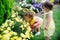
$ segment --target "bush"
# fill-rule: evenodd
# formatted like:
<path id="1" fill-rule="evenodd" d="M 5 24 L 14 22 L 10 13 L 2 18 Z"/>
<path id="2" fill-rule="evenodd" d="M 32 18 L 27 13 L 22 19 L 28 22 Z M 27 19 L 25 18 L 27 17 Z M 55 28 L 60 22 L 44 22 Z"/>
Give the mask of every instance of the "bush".
<path id="1" fill-rule="evenodd" d="M 6 22 L 1 25 L 3 26 L 0 26 L 0 40 L 28 40 L 32 38 L 33 37 L 30 26 L 29 25 L 29 24 L 22 19 L 21 20 L 20 15 L 19 17 L 17 11 L 16 13 L 12 13 L 12 14 L 11 18 L 5 21 Z"/>
<path id="2" fill-rule="evenodd" d="M 13 5 L 14 0 L 0 0 L 0 25 L 4 22 L 5 22 L 6 19 L 10 18 Z"/>

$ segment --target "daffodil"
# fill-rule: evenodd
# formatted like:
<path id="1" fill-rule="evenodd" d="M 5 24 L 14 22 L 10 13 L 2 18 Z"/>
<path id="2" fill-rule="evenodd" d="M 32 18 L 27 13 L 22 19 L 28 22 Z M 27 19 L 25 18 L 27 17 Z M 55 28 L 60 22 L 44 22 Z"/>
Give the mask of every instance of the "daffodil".
<path id="1" fill-rule="evenodd" d="M 0 38 L 2 38 L 2 35 L 0 33 Z"/>
<path id="2" fill-rule="evenodd" d="M 17 35 L 17 33 L 15 32 L 13 32 L 13 35 Z"/>
<path id="3" fill-rule="evenodd" d="M 7 27 L 8 25 L 9 24 L 5 23 L 1 25 L 3 25 L 3 27 Z"/>
<path id="4" fill-rule="evenodd" d="M 7 27 L 7 30 L 11 30 L 11 28 L 9 27 Z"/>
<path id="5" fill-rule="evenodd" d="M 22 33 L 21 32 L 21 37 L 25 38 L 24 37 L 26 36 Z"/>
<path id="6" fill-rule="evenodd" d="M 18 40 L 23 40 L 22 37 L 19 37 Z"/>
<path id="7" fill-rule="evenodd" d="M 2 36 L 1 40 L 9 40 L 11 38 L 7 35 L 2 35 Z"/>
<path id="8" fill-rule="evenodd" d="M 24 30 L 24 27 L 22 27 L 22 30 Z"/>
<path id="9" fill-rule="evenodd" d="M 19 26 L 22 28 L 23 28 L 23 25 Z"/>
<path id="10" fill-rule="evenodd" d="M 18 22 L 20 22 L 19 18 L 13 18 Z"/>
<path id="11" fill-rule="evenodd" d="M 18 36 L 13 36 L 15 37 L 11 38 L 11 40 L 18 40 Z"/>
<path id="12" fill-rule="evenodd" d="M 8 32 L 10 31 L 7 30 L 3 31 L 3 33 L 10 33 Z"/>
<path id="13" fill-rule="evenodd" d="M 14 25 L 14 21 L 10 21 L 9 24 L 10 26 Z"/>
<path id="14" fill-rule="evenodd" d="M 15 17 L 17 15 L 13 14 L 12 15 L 11 17 Z"/>
<path id="15" fill-rule="evenodd" d="M 27 39 L 22 39 L 25 40 L 29 40 Z"/>
<path id="16" fill-rule="evenodd" d="M 1 28 L 0 30 L 3 31 L 5 29 Z"/>

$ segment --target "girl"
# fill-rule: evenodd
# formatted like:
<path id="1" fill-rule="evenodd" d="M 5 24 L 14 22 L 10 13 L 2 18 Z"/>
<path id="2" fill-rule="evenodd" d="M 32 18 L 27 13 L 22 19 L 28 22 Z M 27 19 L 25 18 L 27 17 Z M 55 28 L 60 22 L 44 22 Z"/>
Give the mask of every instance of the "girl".
<path id="1" fill-rule="evenodd" d="M 44 32 L 45 40 L 50 40 L 50 38 L 53 34 L 55 30 L 55 26 L 53 18 L 53 10 L 52 12 L 53 4 L 50 2 L 45 2 L 43 3 L 44 15 Z"/>
<path id="2" fill-rule="evenodd" d="M 33 33 L 36 29 L 36 34 L 34 35 L 40 35 L 40 28 L 42 24 L 42 20 L 43 22 L 42 18 L 40 18 L 34 15 L 34 12 L 30 11 L 28 11 L 25 15 L 25 20 L 29 23 Z"/>

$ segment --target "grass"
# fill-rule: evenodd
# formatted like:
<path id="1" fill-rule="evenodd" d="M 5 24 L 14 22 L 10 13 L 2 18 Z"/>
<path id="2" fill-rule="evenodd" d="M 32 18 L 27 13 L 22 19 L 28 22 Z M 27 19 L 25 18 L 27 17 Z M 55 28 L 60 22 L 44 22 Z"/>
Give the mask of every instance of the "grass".
<path id="1" fill-rule="evenodd" d="M 53 8 L 54 16 L 53 15 L 56 27 L 54 35 L 53 35 L 51 40 L 60 40 L 60 5 L 57 5 Z M 30 40 L 44 40 L 44 36 L 42 28 L 41 30 L 41 35 L 37 36 L 33 36 L 35 37 Z"/>

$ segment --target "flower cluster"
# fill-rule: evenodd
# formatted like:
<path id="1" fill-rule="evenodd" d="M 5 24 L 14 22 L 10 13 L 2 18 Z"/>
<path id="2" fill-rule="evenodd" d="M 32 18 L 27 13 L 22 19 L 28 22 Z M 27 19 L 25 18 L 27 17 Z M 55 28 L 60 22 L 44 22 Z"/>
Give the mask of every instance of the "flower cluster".
<path id="1" fill-rule="evenodd" d="M 1 25 L 3 26 L 0 26 L 0 40 L 28 40 L 32 37 L 33 37 L 31 30 L 31 29 L 28 23 L 26 23 L 22 18 L 21 20 L 20 15 L 19 17 L 17 12 L 15 13 L 13 12 L 15 11 L 13 11 L 10 19 L 6 20 L 6 22 Z"/>
<path id="2" fill-rule="evenodd" d="M 32 10 L 36 13 L 40 13 L 38 12 L 42 11 L 42 2 L 41 4 L 40 0 L 23 0 L 22 2 L 19 2 L 18 6 L 19 5 L 23 8 L 31 9 Z"/>

